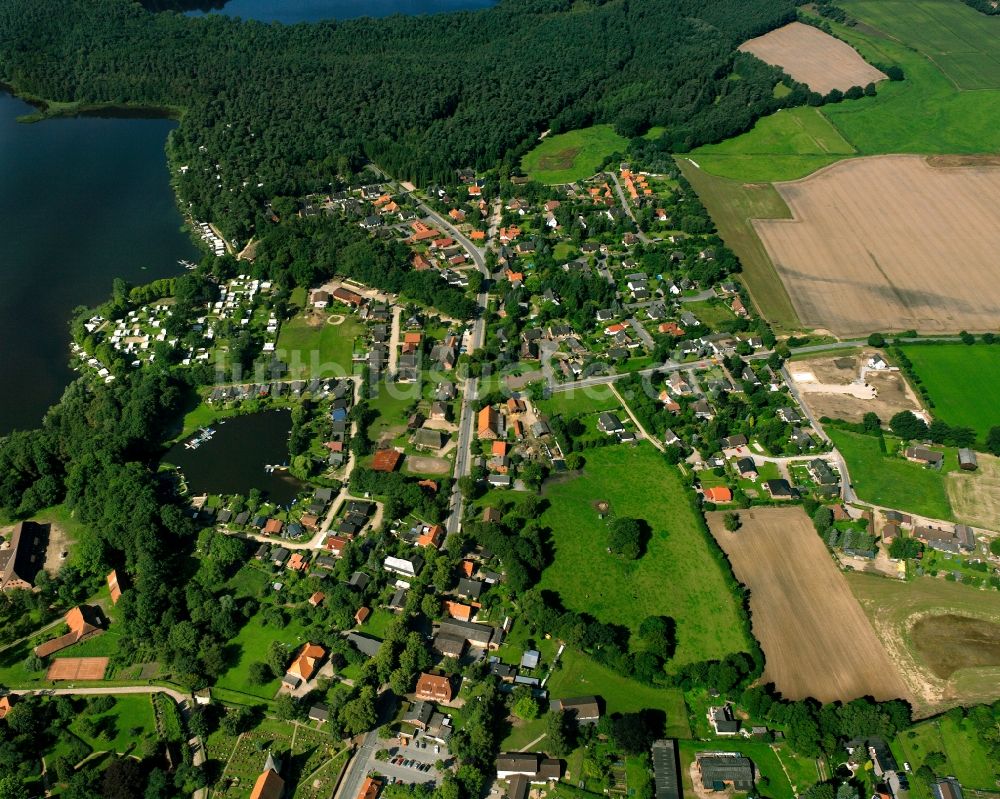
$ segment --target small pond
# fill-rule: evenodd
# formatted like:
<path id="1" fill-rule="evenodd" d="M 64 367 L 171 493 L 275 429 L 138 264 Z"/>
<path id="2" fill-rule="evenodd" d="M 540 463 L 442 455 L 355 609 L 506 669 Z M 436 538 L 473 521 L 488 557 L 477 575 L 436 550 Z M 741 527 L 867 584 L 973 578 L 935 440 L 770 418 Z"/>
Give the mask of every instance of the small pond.
<path id="1" fill-rule="evenodd" d="M 200 432 L 173 446 L 164 457 L 165 461 L 180 468 L 186 478 L 189 494 L 242 494 L 245 498 L 254 487 L 261 491 L 267 500 L 282 505 L 288 505 L 306 485 L 281 469 L 268 468 L 288 463 L 288 438 L 291 428 L 291 413 L 286 410 L 275 410 L 230 418 L 213 424 L 211 436 L 195 447 L 190 442 L 202 436 Z"/>

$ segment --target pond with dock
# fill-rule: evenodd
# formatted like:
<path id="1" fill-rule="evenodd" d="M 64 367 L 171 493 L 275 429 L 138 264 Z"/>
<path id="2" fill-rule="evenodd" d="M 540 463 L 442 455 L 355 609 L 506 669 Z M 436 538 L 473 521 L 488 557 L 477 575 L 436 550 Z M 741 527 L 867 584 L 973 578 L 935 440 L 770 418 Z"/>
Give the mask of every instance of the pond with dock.
<path id="1" fill-rule="evenodd" d="M 289 435 L 291 428 L 291 415 L 289 410 L 270 410 L 221 420 L 179 441 L 164 455 L 164 461 L 179 468 L 183 474 L 188 493 L 195 496 L 204 494 L 248 496 L 253 489 L 259 490 L 267 501 L 287 507 L 307 485 L 287 472 Z"/>

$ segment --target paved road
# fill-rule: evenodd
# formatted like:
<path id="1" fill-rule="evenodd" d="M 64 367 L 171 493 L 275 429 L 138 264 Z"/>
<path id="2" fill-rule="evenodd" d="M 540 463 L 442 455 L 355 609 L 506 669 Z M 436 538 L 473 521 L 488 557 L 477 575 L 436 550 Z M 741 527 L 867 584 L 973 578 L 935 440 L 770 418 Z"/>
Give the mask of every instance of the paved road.
<path id="1" fill-rule="evenodd" d="M 625 212 L 636 227 L 638 237 L 644 244 L 648 244 L 652 241 L 639 227 L 631 207 L 627 200 L 616 173 L 613 171 L 608 173 L 611 177 L 613 181 L 622 206 Z"/>
<path id="2" fill-rule="evenodd" d="M 393 311 L 390 336 L 389 339 L 389 351 L 387 369 L 387 374 L 394 379 L 397 372 L 399 354 L 400 334 L 400 321 L 403 308 L 395 304 Z"/>
<path id="3" fill-rule="evenodd" d="M 476 415 L 473 405 L 478 397 L 478 381 L 474 378 L 468 378 L 465 383 L 459 425 L 454 475 L 455 480 L 450 501 L 451 511 L 446 522 L 446 537 L 458 531 L 462 518 L 464 505 L 458 481 L 462 477 L 471 473 L 471 446 L 473 438 L 473 428 Z"/>
<path id="4" fill-rule="evenodd" d="M 626 321 L 631 325 L 634 332 L 648 349 L 651 351 L 656 348 L 655 342 L 650 334 L 634 316 Z"/>
<path id="5" fill-rule="evenodd" d="M 365 736 L 362 744 L 355 752 L 342 778 L 334 799 L 356 799 L 360 791 L 361 786 L 367 774 L 369 760 L 378 747 L 379 743 L 376 731 L 371 731 Z"/>

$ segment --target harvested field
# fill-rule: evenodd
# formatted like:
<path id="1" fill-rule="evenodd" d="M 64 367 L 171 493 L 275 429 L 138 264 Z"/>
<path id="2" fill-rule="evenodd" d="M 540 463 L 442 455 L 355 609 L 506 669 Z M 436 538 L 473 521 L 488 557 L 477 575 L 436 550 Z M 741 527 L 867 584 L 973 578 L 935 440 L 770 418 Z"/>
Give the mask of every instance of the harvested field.
<path id="1" fill-rule="evenodd" d="M 971 525 L 992 530 L 1000 530 L 1000 459 L 985 453 L 976 453 L 979 467 L 975 472 L 958 471 L 949 473 L 946 477 L 945 488 L 956 519 Z"/>
<path id="2" fill-rule="evenodd" d="M 107 657 L 85 657 L 81 658 L 62 658 L 53 660 L 47 672 L 46 679 L 50 681 L 75 680 L 103 680 L 109 660 Z"/>
<path id="3" fill-rule="evenodd" d="M 923 617 L 912 626 L 911 633 L 915 647 L 936 676 L 946 679 L 961 668 L 1000 666 L 1000 624 L 953 614 Z"/>
<path id="4" fill-rule="evenodd" d="M 793 213 L 791 220 L 756 219 L 753 224 L 780 275 L 804 326 L 828 329 L 845 337 L 875 331 L 916 329 L 927 332 L 973 331 L 995 329 L 1000 286 L 995 279 L 995 256 L 1000 247 L 1000 227 L 997 223 L 1000 200 L 1000 169 L 993 167 L 932 168 L 921 156 L 884 156 L 841 161 L 803 180 L 775 185 Z"/>
<path id="5" fill-rule="evenodd" d="M 886 422 L 896 413 L 902 410 L 921 410 L 922 406 L 901 372 L 866 370 L 864 381 L 875 392 L 861 390 L 863 386 L 852 382 L 859 378 L 861 367 L 873 351 L 866 351 L 851 355 L 796 360 L 788 364 L 788 369 L 803 400 L 817 418 L 825 416 L 855 422 L 861 422 L 865 413 L 873 412 Z"/>
<path id="6" fill-rule="evenodd" d="M 762 508 L 740 511 L 741 527 L 736 533 L 726 532 L 721 511 L 707 514 L 711 531 L 728 556 L 738 579 L 751 590 L 750 606 L 753 630 L 765 653 L 766 664 L 763 677 L 788 699 L 813 697 L 823 702 L 846 700 L 868 695 L 879 699 L 906 698 L 908 694 L 900 674 L 879 641 L 871 625 L 802 508 Z"/>
<path id="7" fill-rule="evenodd" d="M 865 86 L 870 83 L 885 79 L 886 75 L 866 62 L 850 45 L 814 27 L 798 22 L 794 22 L 746 42 L 738 48 L 742 51 L 751 53 L 767 63 L 779 66 L 794 79 L 808 85 L 810 89 L 824 95 L 835 89 L 845 91 L 853 86 Z"/>
<path id="8" fill-rule="evenodd" d="M 905 582 L 849 572 L 846 579 L 909 686 L 916 718 L 930 716 L 952 706 L 990 702 L 1000 697 L 1000 663 L 994 659 L 991 666 L 983 661 L 973 662 L 984 635 L 994 635 L 1000 622 L 1000 592 L 980 590 L 939 578 L 925 577 Z M 918 626 L 923 619 L 958 617 L 975 620 L 972 626 L 965 622 L 958 626 L 945 622 Z M 943 658 L 953 656 L 961 658 L 960 662 L 945 663 Z M 950 668 L 948 678 L 937 675 Z M 955 654 L 936 651 L 954 648 Z"/>
<path id="9" fill-rule="evenodd" d="M 406 460 L 406 471 L 414 473 L 425 474 L 447 474 L 452 470 L 452 465 L 447 459 L 423 456 L 409 455 Z"/>

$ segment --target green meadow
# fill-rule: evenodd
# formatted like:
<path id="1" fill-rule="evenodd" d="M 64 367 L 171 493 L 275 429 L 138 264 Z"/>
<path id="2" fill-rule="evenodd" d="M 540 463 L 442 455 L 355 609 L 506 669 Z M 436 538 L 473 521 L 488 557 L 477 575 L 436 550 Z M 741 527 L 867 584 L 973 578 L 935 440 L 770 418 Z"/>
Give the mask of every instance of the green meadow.
<path id="1" fill-rule="evenodd" d="M 590 127 L 546 137 L 522 159 L 521 167 L 529 177 L 542 183 L 555 184 L 572 182 L 591 176 L 597 172 L 605 158 L 615 152 L 625 153 L 629 141 L 616 133 L 611 125 L 595 125 Z"/>
<path id="2" fill-rule="evenodd" d="M 539 587 L 557 592 L 567 608 L 590 613 L 600 620 L 626 625 L 634 632 L 647 615 L 673 616 L 677 624 L 677 649 L 673 664 L 720 658 L 748 647 L 740 604 L 726 583 L 726 577 L 701 529 L 677 470 L 667 465 L 660 454 L 647 444 L 636 447 L 612 446 L 588 450 L 583 475 L 550 485 L 544 493 L 549 504 L 540 521 L 551 530 L 555 561 L 543 572 Z M 599 500 L 609 501 L 612 515 L 633 517 L 646 521 L 652 531 L 645 554 L 637 561 L 625 561 L 607 551 L 607 520 L 600 518 L 593 504 Z"/>
<path id="3" fill-rule="evenodd" d="M 929 344 L 901 347 L 934 402 L 933 415 L 954 426 L 972 427 L 975 431 L 982 441 L 991 427 L 1000 425 L 1000 405 L 996 400 L 1000 385 L 1000 347 L 987 345 Z"/>

